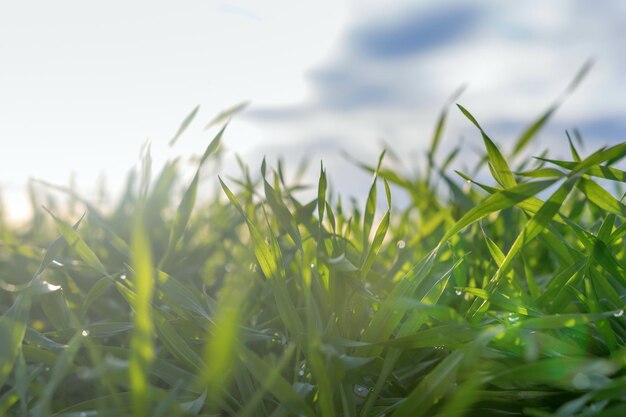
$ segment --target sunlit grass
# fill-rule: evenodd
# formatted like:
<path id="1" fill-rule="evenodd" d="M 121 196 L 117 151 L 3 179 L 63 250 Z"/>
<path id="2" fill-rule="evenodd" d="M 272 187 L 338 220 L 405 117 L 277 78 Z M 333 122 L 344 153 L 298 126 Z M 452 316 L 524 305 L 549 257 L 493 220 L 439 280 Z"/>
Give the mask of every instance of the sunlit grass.
<path id="1" fill-rule="evenodd" d="M 121 200 L 103 209 L 63 188 L 88 215 L 79 219 L 49 199 L 43 212 L 36 193 L 32 193 L 35 217 L 25 230 L 0 221 L 0 416 L 357 416 L 621 416 L 626 414 L 625 206 L 619 197 L 626 174 L 615 165 L 626 155 L 626 143 L 583 155 L 570 139 L 571 159 L 523 158 L 524 151 L 557 108 L 560 99 L 525 130 L 506 153 L 464 106 L 458 108 L 477 128 L 486 150 L 473 173 L 485 167 L 493 179 L 485 184 L 452 170 L 458 150 L 439 156 L 447 112 L 442 112 L 421 174 L 408 176 L 386 164 L 384 153 L 375 164 L 356 162 L 374 178 L 361 207 L 347 206 L 331 189 L 333 173 L 321 168 L 315 198 L 304 199 L 296 192 L 304 186 L 285 177 L 282 165 L 273 169 L 264 163 L 260 173 L 252 173 L 243 164 L 241 176 L 221 179 L 219 193 L 205 203 L 196 202 L 202 171 L 216 165 L 224 128 L 209 143 L 189 184 L 182 184 L 176 163 L 167 164 L 153 179 L 148 152 L 140 172 L 133 173 Z M 401 210 L 394 206 L 394 193 L 405 193 L 411 203 Z M 171 141 L 176 142 L 197 114 L 194 108 Z M 237 108 L 217 118 L 220 123 Z"/>

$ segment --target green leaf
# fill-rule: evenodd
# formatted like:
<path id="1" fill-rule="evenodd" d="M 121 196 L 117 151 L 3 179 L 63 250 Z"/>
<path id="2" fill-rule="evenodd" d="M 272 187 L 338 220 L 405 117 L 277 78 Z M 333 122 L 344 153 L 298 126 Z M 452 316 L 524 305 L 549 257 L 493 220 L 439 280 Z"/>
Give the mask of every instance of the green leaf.
<path id="1" fill-rule="evenodd" d="M 626 172 L 615 168 L 602 165 L 597 165 L 586 168 L 586 174 L 592 176 L 599 178 L 606 179 L 614 181 L 626 183 Z M 578 166 L 579 162 L 564 161 L 544 158 L 539 158 L 540 160 L 554 164 L 562 167 L 568 169 L 572 170 Z"/>
<path id="2" fill-rule="evenodd" d="M 91 287 L 84 300 L 82 305 L 83 315 L 87 313 L 87 311 L 91 305 L 96 299 L 100 297 L 110 288 L 111 288 L 114 282 L 110 277 L 102 277 Z"/>
<path id="3" fill-rule="evenodd" d="M 520 322 L 516 327 L 533 330 L 546 329 L 552 329 L 572 327 L 589 324 L 608 317 L 612 316 L 612 312 L 608 313 L 596 314 L 563 314 L 548 316 L 526 319 Z"/>
<path id="4" fill-rule="evenodd" d="M 206 366 L 203 377 L 208 394 L 208 400 L 211 405 L 217 405 L 222 393 L 222 390 L 227 387 L 227 379 L 231 373 L 235 372 L 236 366 L 235 360 L 237 356 L 240 315 L 239 308 L 244 298 L 242 295 L 220 300 L 219 306 L 215 315 L 214 322 L 210 329 L 211 334 L 204 348 L 204 362 Z"/>
<path id="5" fill-rule="evenodd" d="M 170 147 L 174 145 L 179 138 L 185 131 L 191 123 L 195 117 L 200 107 L 198 104 L 191 112 L 190 112 L 182 122 L 178 129 L 176 133 L 170 141 L 169 144 Z"/>
<path id="6" fill-rule="evenodd" d="M 378 174 L 385 154 L 384 150 L 379 157 L 378 162 L 370 188 L 366 202 L 366 205 L 363 217 L 363 249 L 365 254 L 368 247 L 368 242 L 373 223 L 376 210 L 377 200 L 377 184 Z"/>
<path id="7" fill-rule="evenodd" d="M 84 241 L 78 234 L 74 228 L 61 220 L 52 213 L 51 211 L 44 207 L 45 210 L 50 214 L 54 221 L 57 228 L 64 238 L 67 243 L 86 264 L 104 275 L 108 275 L 106 269 L 98 257 L 94 252 Z"/>
<path id="8" fill-rule="evenodd" d="M 456 381 L 456 377 L 459 367 L 462 362 L 464 355 L 464 351 L 458 350 L 448 356 L 435 367 L 405 399 L 390 417 L 419 417 L 427 414 L 428 410 L 446 393 L 451 389 L 452 384 Z"/>
<path id="9" fill-rule="evenodd" d="M 573 143 L 568 131 L 566 129 L 566 134 L 567 136 L 570 149 L 570 151 L 575 162 L 580 162 L 581 160 L 581 158 Z"/>
<path id="10" fill-rule="evenodd" d="M 12 370 L 25 334 L 30 311 L 31 301 L 29 296 L 20 294 L 12 305 L 0 318 L 0 387 L 3 387 L 6 379 Z"/>
<path id="11" fill-rule="evenodd" d="M 322 162 L 320 165 L 320 177 L 318 183 L 318 194 L 317 198 L 318 210 L 318 217 L 320 224 L 320 229 L 322 226 L 322 222 L 324 217 L 324 213 L 326 202 L 326 198 L 327 182 L 326 173 L 324 169 Z"/>
<path id="12" fill-rule="evenodd" d="M 565 199 L 575 185 L 579 178 L 577 177 L 571 177 L 560 186 L 526 224 L 523 230 L 517 237 L 496 272 L 490 280 L 486 289 L 490 293 L 495 290 L 501 278 L 507 270 L 513 259 L 520 251 L 524 245 L 533 239 L 546 228 L 548 224 L 558 212 Z M 468 312 L 468 316 L 473 317 L 475 321 L 480 318 L 485 311 L 487 305 L 487 301 L 482 301 L 477 299 Z"/>
<path id="13" fill-rule="evenodd" d="M 443 245 L 446 241 L 469 225 L 493 212 L 505 209 L 514 206 L 519 203 L 532 197 L 555 183 L 556 180 L 551 179 L 518 184 L 510 188 L 498 191 L 487 197 L 464 215 L 455 225 L 448 229 L 440 241 L 439 246 Z"/>
<path id="14" fill-rule="evenodd" d="M 448 346 L 454 347 L 468 342 L 474 339 L 476 335 L 476 331 L 466 324 L 458 324 L 448 324 L 419 331 L 413 335 L 400 337 L 386 341 L 379 342 L 379 345 L 405 349 L 414 349 L 427 347 Z"/>
<path id="15" fill-rule="evenodd" d="M 73 371 L 72 367 L 74 359 L 82 342 L 81 339 L 81 333 L 79 332 L 74 335 L 60 355 L 52 368 L 51 373 L 44 390 L 41 398 L 34 408 L 34 415 L 42 417 L 48 416 L 50 412 L 50 403 L 57 388 L 69 372 Z"/>
<path id="16" fill-rule="evenodd" d="M 221 145 L 221 141 L 226 128 L 227 128 L 228 124 L 225 124 L 219 131 L 211 141 L 205 150 L 199 162 L 198 170 L 202 167 L 210 156 L 215 154 L 219 149 Z"/>
<path id="17" fill-rule="evenodd" d="M 489 160 L 493 169 L 493 173 L 496 180 L 505 188 L 509 188 L 514 187 L 517 183 L 508 164 L 500 151 L 495 144 L 484 131 L 473 116 L 461 105 L 457 104 L 457 106 L 461 111 L 479 130 L 482 136 L 487 152 Z"/>
<path id="18" fill-rule="evenodd" d="M 261 269 L 272 285 L 277 306 L 280 316 L 294 336 L 304 334 L 302 323 L 286 286 L 286 279 L 281 252 L 274 236 L 270 233 L 270 242 L 266 244 L 265 240 L 255 225 L 247 216 L 236 197 L 220 178 L 221 186 L 229 199 L 245 219 L 251 236 L 253 251 Z"/>
<path id="19" fill-rule="evenodd" d="M 152 252 L 148 235 L 144 225 L 140 210 L 136 214 L 133 224 L 131 242 L 131 259 L 134 272 L 133 281 L 136 296 L 132 307 L 135 313 L 133 323 L 134 327 L 131 342 L 131 353 L 128 371 L 133 401 L 132 406 L 134 415 L 138 417 L 149 416 L 150 410 L 149 382 L 148 377 L 151 365 L 155 357 L 153 337 L 154 329 L 151 313 L 151 307 L 155 277 L 155 273 L 152 261 Z"/>
<path id="20" fill-rule="evenodd" d="M 40 264 L 37 270 L 34 275 L 35 278 L 41 275 L 41 274 L 55 259 L 59 258 L 67 246 L 67 243 L 64 236 L 60 236 L 48 247 Z M 78 227 L 85 216 L 80 216 L 82 217 L 71 227 L 75 231 Z"/>
<path id="21" fill-rule="evenodd" d="M 280 193 L 276 190 L 264 179 L 264 186 L 266 199 L 273 212 L 275 213 L 275 217 L 282 229 L 286 231 L 293 240 L 298 248 L 302 248 L 302 240 L 295 219 L 283 201 Z"/>
<path id="22" fill-rule="evenodd" d="M 236 114 L 242 111 L 249 106 L 250 102 L 247 101 L 240 103 L 229 108 L 221 112 L 210 121 L 208 123 L 205 127 L 205 130 L 213 126 L 229 119 Z"/>
<path id="23" fill-rule="evenodd" d="M 611 195 L 610 193 L 593 181 L 581 178 L 577 185 L 578 187 L 590 201 L 602 209 L 608 212 L 622 217 L 626 217 L 626 206 Z"/>
<path id="24" fill-rule="evenodd" d="M 264 389 L 271 393 L 284 406 L 289 410 L 296 415 L 301 415 L 311 417 L 315 417 L 315 414 L 302 398 L 298 395 L 290 383 L 280 375 L 280 367 L 273 367 L 269 365 L 252 351 L 248 349 L 244 348 L 239 353 L 241 360 L 255 379 L 261 383 Z M 286 348 L 285 356 L 291 357 L 295 348 L 294 344 Z"/>

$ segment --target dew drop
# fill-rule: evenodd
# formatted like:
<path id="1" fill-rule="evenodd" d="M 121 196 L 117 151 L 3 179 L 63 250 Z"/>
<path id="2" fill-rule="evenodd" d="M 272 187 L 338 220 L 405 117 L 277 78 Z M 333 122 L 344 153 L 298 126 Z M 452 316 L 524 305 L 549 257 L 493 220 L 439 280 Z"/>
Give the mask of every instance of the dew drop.
<path id="1" fill-rule="evenodd" d="M 405 248 L 406 244 L 407 243 L 403 240 L 399 240 L 397 243 L 397 245 L 398 249 L 402 249 Z"/>
<path id="2" fill-rule="evenodd" d="M 514 323 L 519 320 L 519 316 L 518 316 L 515 314 L 511 313 L 510 315 L 509 313 L 508 320 L 509 322 Z"/>
<path id="3" fill-rule="evenodd" d="M 61 289 L 61 286 L 52 284 L 46 281 L 42 281 L 42 284 L 48 291 L 53 292 L 58 290 Z"/>
<path id="4" fill-rule="evenodd" d="M 52 264 L 53 264 L 58 267 L 63 267 L 64 265 L 64 264 L 56 260 L 52 260 Z"/>
<path id="5" fill-rule="evenodd" d="M 301 378 L 302 377 L 306 374 L 305 373 L 303 370 L 299 370 L 301 371 L 298 371 L 298 374 Z"/>
<path id="6" fill-rule="evenodd" d="M 456 291 L 455 289 L 455 293 L 457 296 L 461 296 L 463 294 L 461 290 L 457 289 Z"/>
<path id="7" fill-rule="evenodd" d="M 311 269 L 314 269 L 315 267 L 314 263 L 311 263 L 310 266 Z"/>
<path id="8" fill-rule="evenodd" d="M 120 277 L 121 280 L 126 280 L 127 278 L 128 277 L 124 274 L 123 273 Z"/>
<path id="9" fill-rule="evenodd" d="M 85 337 L 89 336 L 90 332 L 89 330 L 85 329 L 86 330 L 82 330 L 81 335 Z"/>
<path id="10" fill-rule="evenodd" d="M 624 310 L 622 309 L 623 310 L 619 310 L 613 313 L 613 316 L 616 317 L 620 317 L 624 315 Z"/>
<path id="11" fill-rule="evenodd" d="M 367 396 L 369 393 L 369 388 L 368 388 L 365 386 L 358 384 L 356 385 L 354 385 L 353 391 L 356 396 L 363 398 L 367 397 Z"/>

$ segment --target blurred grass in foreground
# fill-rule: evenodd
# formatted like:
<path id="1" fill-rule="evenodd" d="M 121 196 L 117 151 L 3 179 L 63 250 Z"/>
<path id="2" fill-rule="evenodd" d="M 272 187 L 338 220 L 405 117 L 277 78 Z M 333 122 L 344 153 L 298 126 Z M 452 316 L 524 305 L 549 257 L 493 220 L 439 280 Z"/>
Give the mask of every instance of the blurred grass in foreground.
<path id="1" fill-rule="evenodd" d="M 449 172 L 459 149 L 442 157 L 437 154 L 449 106 L 441 113 L 422 174 L 407 176 L 386 166 L 383 153 L 376 165 L 358 164 L 374 177 L 363 208 L 347 204 L 329 190 L 331 182 L 322 165 L 315 199 L 302 201 L 295 195 L 304 185 L 285 178 L 281 163 L 274 170 L 263 163 L 260 176 L 241 164 L 241 176 L 220 181 L 222 187 L 208 203 L 196 204 L 202 168 L 216 162 L 224 129 L 219 131 L 200 159 L 193 180 L 180 191 L 178 161 L 171 162 L 153 179 L 148 151 L 142 169 L 130 176 L 122 199 L 104 211 L 62 186 L 71 199 L 68 210 L 46 202 L 48 213 L 39 209 L 38 194 L 32 193 L 35 215 L 26 229 L 17 229 L 0 219 L 0 416 L 359 416 L 622 416 L 626 414 L 626 320 L 624 314 L 626 290 L 626 207 L 619 198 L 626 173 L 613 166 L 626 155 L 626 143 L 581 156 L 570 138 L 570 160 L 523 159 L 519 156 L 558 107 L 560 99 L 523 132 L 510 153 L 504 155 L 471 114 L 459 105 L 459 109 L 480 131 L 486 150 L 474 173 L 457 173 L 467 181 L 463 185 Z M 390 184 L 410 197 L 411 204 L 403 211 L 394 210 Z M 495 180 L 485 185 L 471 179 L 485 164 Z M 177 141 L 197 112 L 194 108 L 172 140 Z M 377 213 L 378 192 L 385 192 L 386 211 Z M 78 220 L 77 207 L 88 214 Z"/>

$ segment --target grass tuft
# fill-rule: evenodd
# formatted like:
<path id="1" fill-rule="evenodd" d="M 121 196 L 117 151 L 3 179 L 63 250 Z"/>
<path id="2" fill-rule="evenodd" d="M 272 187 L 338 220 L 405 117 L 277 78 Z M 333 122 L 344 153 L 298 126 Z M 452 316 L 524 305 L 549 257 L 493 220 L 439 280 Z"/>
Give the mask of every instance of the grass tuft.
<path id="1" fill-rule="evenodd" d="M 29 227 L 19 229 L 0 218 L 0 415 L 21 417 L 130 416 L 320 416 L 324 417 L 425 416 L 622 416 L 626 399 L 626 209 L 622 197 L 626 174 L 618 165 L 626 153 L 626 143 L 583 155 L 567 135 L 572 160 L 555 160 L 545 153 L 534 159 L 522 155 L 560 103 L 561 98 L 523 132 L 508 155 L 465 107 L 457 106 L 476 128 L 485 148 L 472 172 L 477 173 L 486 162 L 491 181 L 460 173 L 464 185 L 451 172 L 459 149 L 438 157 L 449 108 L 461 90 L 444 107 L 424 159 L 425 172 L 406 175 L 381 156 L 374 165 L 352 161 L 374 178 L 362 204 L 346 205 L 332 189 L 332 174 L 321 164 L 314 197 L 297 192 L 310 184 L 288 178 L 281 163 L 274 169 L 264 161 L 260 172 L 254 174 L 241 162 L 242 177 L 220 180 L 220 193 L 207 201 L 199 198 L 202 171 L 219 166 L 223 127 L 208 145 L 189 184 L 182 184 L 176 162 L 169 163 L 154 177 L 147 148 L 142 168 L 130 174 L 122 199 L 103 209 L 65 188 L 51 185 L 44 215 L 33 187 L 30 194 L 36 213 Z M 72 225 L 73 207 L 63 211 L 52 195 L 59 192 L 69 194 L 72 203 L 88 213 Z M 227 110 L 211 123 L 221 123 L 244 108 L 245 103 Z M 196 116 L 197 107 L 183 122 L 171 143 L 181 136 Z M 402 192 L 410 202 L 402 211 L 392 202 Z M 563 96 L 568 95 L 588 69 L 586 65 Z M 384 205 L 378 205 L 378 187 L 384 187 Z M 580 145 L 580 132 L 574 131 L 575 142 Z"/>

